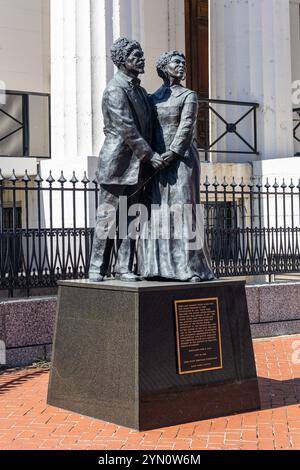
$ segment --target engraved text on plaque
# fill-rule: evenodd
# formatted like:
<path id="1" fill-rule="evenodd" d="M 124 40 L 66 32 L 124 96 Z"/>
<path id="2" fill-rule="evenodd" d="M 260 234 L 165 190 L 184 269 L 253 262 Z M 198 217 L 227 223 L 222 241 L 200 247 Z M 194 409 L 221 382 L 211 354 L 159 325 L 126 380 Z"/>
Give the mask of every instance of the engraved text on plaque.
<path id="1" fill-rule="evenodd" d="M 177 348 L 179 374 L 186 374 L 219 369 L 223 369 L 219 309 L 219 305 L 218 298 L 212 298 L 208 299 L 199 299 L 179 301 L 175 301 Z"/>

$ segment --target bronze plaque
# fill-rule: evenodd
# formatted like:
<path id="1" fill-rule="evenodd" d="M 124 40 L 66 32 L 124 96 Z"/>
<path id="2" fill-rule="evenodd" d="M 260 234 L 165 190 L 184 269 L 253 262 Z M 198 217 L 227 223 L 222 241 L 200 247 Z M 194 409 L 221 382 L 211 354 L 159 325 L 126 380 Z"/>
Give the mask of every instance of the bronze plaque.
<path id="1" fill-rule="evenodd" d="M 220 329 L 219 302 L 217 297 L 216 298 L 203 299 L 183 300 L 175 301 L 177 348 L 179 374 L 188 374 L 214 370 L 223 368 L 221 336 Z"/>

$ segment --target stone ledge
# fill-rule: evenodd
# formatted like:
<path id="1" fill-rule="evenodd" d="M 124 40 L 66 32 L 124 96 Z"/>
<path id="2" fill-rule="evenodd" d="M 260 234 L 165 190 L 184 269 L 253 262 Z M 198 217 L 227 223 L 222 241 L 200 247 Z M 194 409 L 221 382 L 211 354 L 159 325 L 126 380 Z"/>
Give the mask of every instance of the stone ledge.
<path id="1" fill-rule="evenodd" d="M 49 349 L 52 342 L 57 300 L 56 296 L 50 297 L 23 299 L 0 301 L 0 340 L 4 341 L 7 349 L 6 357 L 8 365 L 13 367 L 27 365 L 38 359 L 48 360 L 50 357 Z"/>
<path id="2" fill-rule="evenodd" d="M 291 335 L 298 334 L 300 330 L 300 320 L 292 320 L 288 321 L 284 321 L 272 322 L 265 323 L 251 324 L 251 333 L 253 338 L 266 338 L 280 336 L 287 336 Z"/>
<path id="3" fill-rule="evenodd" d="M 37 359 L 46 357 L 43 352 L 46 344 L 52 343 L 57 300 L 56 296 L 42 297 L 0 301 L 0 340 L 5 341 L 7 348 L 18 348 L 6 351 L 10 366 L 28 365 Z M 289 282 L 285 283 L 254 285 L 246 285 L 246 293 L 252 334 L 253 338 L 260 338 L 272 336 L 288 335 L 298 333 L 300 329 L 300 283 Z M 30 345 L 36 345 L 33 349 Z"/>
<path id="4" fill-rule="evenodd" d="M 247 285 L 246 288 L 249 313 L 251 323 L 265 323 L 282 322 L 294 320 L 300 320 L 300 283 L 286 282 L 288 283 L 279 283 L 255 285 Z"/>
<path id="5" fill-rule="evenodd" d="M 52 345 L 41 345 L 39 346 L 33 346 L 19 347 L 15 349 L 8 349 L 6 352 L 6 366 L 10 367 L 14 367 L 18 366 L 19 367 L 26 366 L 34 362 L 39 361 L 51 361 Z"/>

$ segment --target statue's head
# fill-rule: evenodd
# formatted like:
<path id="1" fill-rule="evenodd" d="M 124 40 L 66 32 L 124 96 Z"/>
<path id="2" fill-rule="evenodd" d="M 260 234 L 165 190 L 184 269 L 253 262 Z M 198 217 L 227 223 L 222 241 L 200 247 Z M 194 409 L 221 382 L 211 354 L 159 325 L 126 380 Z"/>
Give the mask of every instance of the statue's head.
<path id="1" fill-rule="evenodd" d="M 145 66 L 145 62 L 144 53 L 139 42 L 125 38 L 118 38 L 113 44 L 111 48 L 111 57 L 113 62 L 117 67 L 117 68 L 122 70 L 126 69 L 130 73 L 137 76 L 138 75 L 144 73 Z"/>
<path id="2" fill-rule="evenodd" d="M 186 59 L 184 54 L 177 51 L 169 51 L 160 55 L 157 61 L 156 65 L 157 73 L 164 81 L 168 81 L 172 78 L 176 78 L 179 82 L 185 79 L 186 75 Z"/>

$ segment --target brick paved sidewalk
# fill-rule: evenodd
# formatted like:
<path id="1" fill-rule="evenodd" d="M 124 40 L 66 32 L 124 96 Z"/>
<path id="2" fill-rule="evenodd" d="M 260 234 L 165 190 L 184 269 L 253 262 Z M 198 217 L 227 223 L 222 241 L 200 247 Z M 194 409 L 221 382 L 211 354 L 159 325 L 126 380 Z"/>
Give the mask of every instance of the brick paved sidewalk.
<path id="1" fill-rule="evenodd" d="M 68 412 L 46 405 L 46 397 L 49 374 L 48 370 L 38 369 L 26 369 L 19 371 L 5 372 L 0 375 L 0 449 L 85 449 L 102 450 L 111 449 L 165 450 L 240 449 L 244 450 L 253 449 L 265 450 L 270 449 L 300 449 L 300 364 L 295 364 L 297 356 L 295 348 L 300 349 L 300 336 L 254 341 L 262 404 L 262 411 L 254 412 L 140 433 L 108 423 L 83 417 L 74 413 Z"/>

